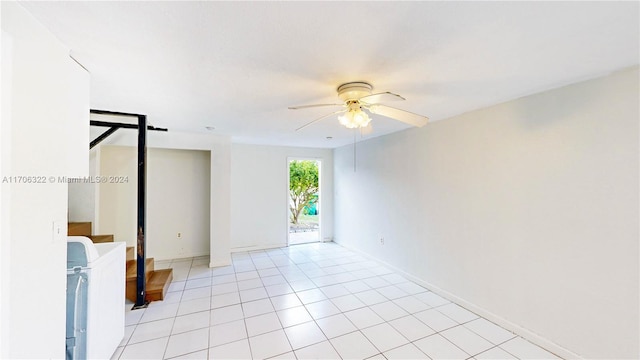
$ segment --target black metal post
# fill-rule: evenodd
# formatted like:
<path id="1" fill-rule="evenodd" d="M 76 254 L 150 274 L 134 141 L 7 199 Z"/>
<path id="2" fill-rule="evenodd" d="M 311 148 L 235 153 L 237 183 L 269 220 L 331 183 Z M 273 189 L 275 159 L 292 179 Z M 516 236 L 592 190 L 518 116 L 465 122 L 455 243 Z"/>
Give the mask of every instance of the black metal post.
<path id="1" fill-rule="evenodd" d="M 145 276 L 146 248 L 145 240 L 146 228 L 146 138 L 147 128 L 145 115 L 138 115 L 138 175 L 137 226 L 137 286 L 136 301 L 134 309 L 143 308 L 147 306 L 146 297 L 146 280 Z"/>

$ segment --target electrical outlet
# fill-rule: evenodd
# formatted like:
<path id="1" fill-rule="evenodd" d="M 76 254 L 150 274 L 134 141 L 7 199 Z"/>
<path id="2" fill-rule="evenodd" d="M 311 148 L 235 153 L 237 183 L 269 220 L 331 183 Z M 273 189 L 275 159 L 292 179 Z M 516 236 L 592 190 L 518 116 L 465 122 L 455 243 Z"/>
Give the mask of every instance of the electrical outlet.
<path id="1" fill-rule="evenodd" d="M 182 235 L 179 231 L 177 234 L 177 238 L 181 238 L 182 236 Z"/>
<path id="2" fill-rule="evenodd" d="M 380 237 L 380 241 L 381 245 L 384 245 L 385 239 L 384 241 L 384 237 Z"/>

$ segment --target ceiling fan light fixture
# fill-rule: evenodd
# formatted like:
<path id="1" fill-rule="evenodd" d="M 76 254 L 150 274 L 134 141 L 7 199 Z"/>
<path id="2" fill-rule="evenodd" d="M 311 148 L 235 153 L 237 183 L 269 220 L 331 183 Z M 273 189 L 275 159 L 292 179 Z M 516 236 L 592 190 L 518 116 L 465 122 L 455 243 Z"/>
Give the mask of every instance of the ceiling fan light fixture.
<path id="1" fill-rule="evenodd" d="M 358 128 L 365 127 L 369 124 L 371 120 L 365 112 L 358 108 L 359 109 L 351 109 L 342 115 L 338 117 L 340 124 L 348 128 Z"/>
<path id="2" fill-rule="evenodd" d="M 359 99 L 365 96 L 370 95 L 373 88 L 371 84 L 364 82 L 359 81 L 357 82 L 353 82 L 345 83 L 341 85 L 337 88 L 338 95 L 342 100 L 346 102 Z"/>
<path id="3" fill-rule="evenodd" d="M 330 106 L 338 106 L 342 105 L 342 110 L 338 110 L 316 119 L 296 129 L 297 132 L 325 118 L 337 115 L 340 124 L 351 129 L 361 128 L 362 134 L 371 132 L 370 121 L 369 115 L 364 109 L 373 114 L 396 120 L 415 127 L 423 127 L 428 121 L 428 117 L 386 105 L 385 103 L 389 101 L 406 100 L 402 96 L 389 92 L 382 92 L 371 94 L 373 86 L 367 82 L 359 81 L 341 84 L 337 89 L 338 96 L 345 104 L 315 104 L 289 107 L 289 109 L 299 109 Z"/>

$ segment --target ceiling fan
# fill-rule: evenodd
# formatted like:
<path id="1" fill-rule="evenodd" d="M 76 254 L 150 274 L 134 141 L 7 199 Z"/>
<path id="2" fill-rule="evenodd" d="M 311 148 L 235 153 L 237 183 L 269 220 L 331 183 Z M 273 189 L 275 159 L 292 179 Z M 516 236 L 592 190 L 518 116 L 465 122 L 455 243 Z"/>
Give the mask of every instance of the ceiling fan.
<path id="1" fill-rule="evenodd" d="M 338 96 L 343 102 L 343 104 L 317 104 L 288 107 L 294 110 L 308 108 L 319 107 L 339 106 L 343 108 L 316 119 L 296 129 L 297 132 L 321 120 L 334 115 L 339 115 L 338 119 L 341 124 L 347 128 L 360 129 L 363 134 L 372 132 L 371 119 L 367 112 L 394 119 L 413 126 L 420 127 L 424 126 L 428 121 L 427 117 L 407 111 L 381 104 L 392 101 L 405 100 L 402 96 L 389 92 L 384 92 L 372 94 L 372 85 L 366 82 L 349 82 L 341 85 L 337 88 Z"/>

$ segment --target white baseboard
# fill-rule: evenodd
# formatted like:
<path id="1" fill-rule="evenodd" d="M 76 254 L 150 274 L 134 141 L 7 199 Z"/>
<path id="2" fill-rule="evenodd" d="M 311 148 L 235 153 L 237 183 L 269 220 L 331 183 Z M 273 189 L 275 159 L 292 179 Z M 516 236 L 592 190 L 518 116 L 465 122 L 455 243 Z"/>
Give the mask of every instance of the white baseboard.
<path id="1" fill-rule="evenodd" d="M 244 247 L 237 247 L 230 250 L 231 253 L 244 252 L 252 251 L 267 250 L 284 247 L 290 246 L 285 242 L 281 244 L 269 244 L 252 246 Z M 333 242 L 333 239 L 325 239 L 318 242 L 323 243 Z M 299 245 L 305 245 L 306 243 L 300 244 L 295 244 L 292 246 Z"/>
<path id="2" fill-rule="evenodd" d="M 153 258 L 157 261 L 164 261 L 177 260 L 195 258 L 199 257 L 210 256 L 210 254 L 208 253 L 193 253 L 191 254 L 182 254 L 177 257 L 160 258 L 156 256 L 151 256 L 154 254 L 149 254 L 148 257 L 152 257 Z"/>
<path id="3" fill-rule="evenodd" d="M 553 342 L 538 334 L 520 326 L 468 301 L 419 278 L 400 269 L 365 252 L 337 242 L 340 245 L 363 256 L 376 261 L 393 270 L 410 280 L 422 286 L 456 304 L 510 331 L 560 357 L 566 359 L 584 359 L 581 356 Z"/>
<path id="4" fill-rule="evenodd" d="M 269 244 L 259 245 L 244 247 L 240 247 L 232 248 L 230 251 L 231 253 L 242 252 L 252 251 L 265 250 L 283 247 L 287 247 L 287 243 L 286 242 L 282 244 Z"/>

